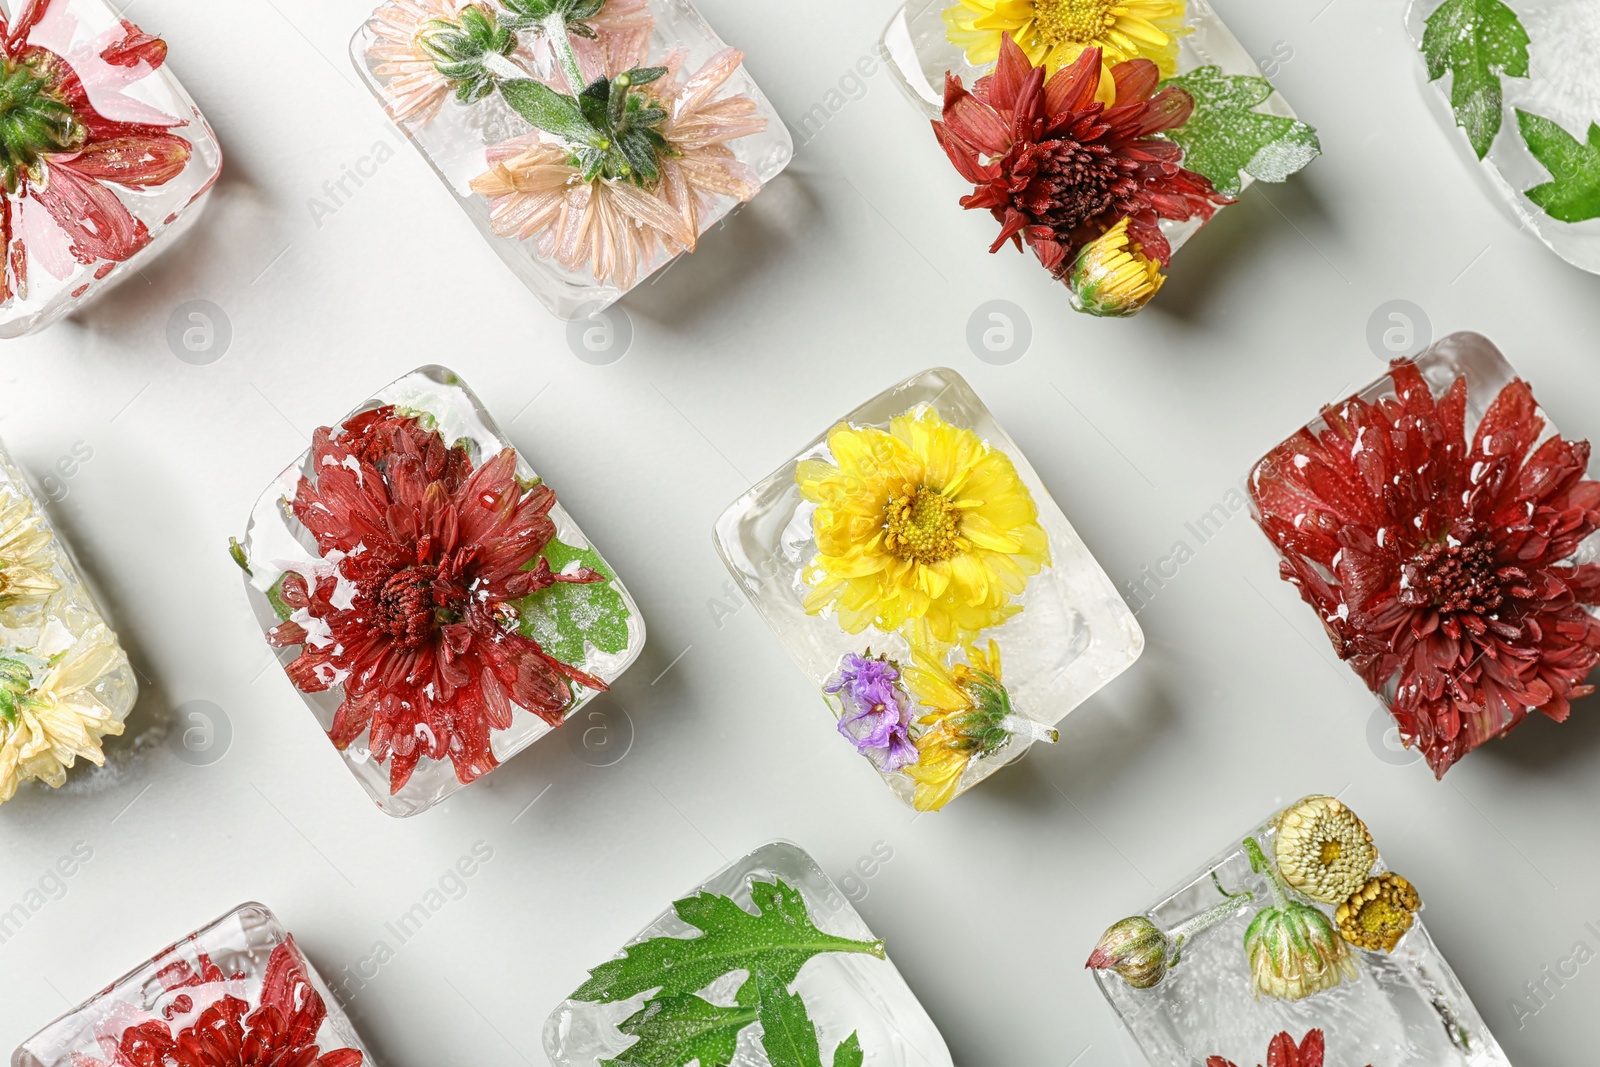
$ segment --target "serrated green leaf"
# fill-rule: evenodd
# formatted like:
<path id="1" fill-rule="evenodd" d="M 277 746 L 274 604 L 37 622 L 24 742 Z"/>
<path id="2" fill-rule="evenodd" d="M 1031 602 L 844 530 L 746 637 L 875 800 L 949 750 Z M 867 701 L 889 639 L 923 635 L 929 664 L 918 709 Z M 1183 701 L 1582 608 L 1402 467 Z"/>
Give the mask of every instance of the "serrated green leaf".
<path id="1" fill-rule="evenodd" d="M 620 653 L 628 647 L 630 612 L 621 594 L 614 586 L 615 575 L 593 547 L 580 549 L 553 539 L 542 554 L 553 572 L 559 573 L 573 562 L 604 575 L 606 581 L 586 584 L 558 583 L 522 599 L 516 605 L 521 616 L 520 631 L 537 642 L 548 654 L 565 663 L 580 666 L 584 661 L 586 643 L 607 654 Z"/>
<path id="2" fill-rule="evenodd" d="M 1553 180 L 1528 189 L 1525 195 L 1551 217 L 1563 222 L 1574 223 L 1600 217 L 1600 124 L 1590 123 L 1587 143 L 1579 141 L 1555 121 L 1517 109 L 1519 131 L 1530 152 L 1552 175 Z"/>
<path id="3" fill-rule="evenodd" d="M 864 1060 L 864 1053 L 861 1047 L 856 1033 L 852 1033 L 836 1048 L 832 1067 L 862 1067 Z"/>
<path id="4" fill-rule="evenodd" d="M 786 983 L 763 971 L 758 971 L 755 976 L 759 997 L 759 1020 L 762 1026 L 762 1043 L 771 1067 L 822 1067 L 817 1032 L 802 998 L 788 989 Z"/>
<path id="5" fill-rule="evenodd" d="M 537 128 L 553 134 L 571 143 L 600 148 L 605 139 L 603 134 L 587 119 L 578 101 L 572 97 L 560 93 L 533 79 L 521 78 L 502 81 L 499 85 L 500 93 L 511 107 L 523 118 Z"/>
<path id="6" fill-rule="evenodd" d="M 626 948 L 623 955 L 592 969 L 589 980 L 571 995 L 574 1000 L 614 1002 L 656 989 L 658 997 L 686 996 L 702 989 L 732 970 L 765 971 L 787 986 L 810 958 L 825 952 L 865 953 L 883 958 L 882 942 L 864 942 L 833 936 L 818 930 L 811 920 L 802 894 L 781 880 L 751 882 L 751 892 L 758 914 L 751 914 L 728 897 L 703 892 L 673 904 L 679 918 L 702 933 L 692 938 L 655 937 Z"/>
<path id="7" fill-rule="evenodd" d="M 1515 13 L 1500 0 L 1445 0 L 1427 19 L 1422 45 L 1430 82 L 1452 73 L 1451 104 L 1457 125 L 1464 129 L 1479 159 L 1483 159 L 1501 128 L 1503 113 L 1502 76 L 1527 77 L 1529 36 Z"/>
<path id="8" fill-rule="evenodd" d="M 621 1032 L 639 1039 L 615 1058 L 599 1061 L 605 1067 L 684 1067 L 697 1059 L 699 1067 L 729 1067 L 736 1052 L 738 1033 L 758 1019 L 757 997 L 753 980 L 747 980 L 740 990 L 736 1004 L 730 1007 L 717 1006 L 695 995 L 654 999 L 619 1025 Z"/>
<path id="9" fill-rule="evenodd" d="M 1322 150 L 1314 129 L 1300 120 L 1254 111 L 1274 92 L 1264 77 L 1225 75 L 1213 64 L 1163 82 L 1186 90 L 1195 100 L 1195 111 L 1183 126 L 1164 135 L 1184 148 L 1183 166 L 1207 177 L 1219 192 L 1237 196 L 1242 187 L 1241 172 L 1261 181 L 1280 182 L 1302 168 Z"/>

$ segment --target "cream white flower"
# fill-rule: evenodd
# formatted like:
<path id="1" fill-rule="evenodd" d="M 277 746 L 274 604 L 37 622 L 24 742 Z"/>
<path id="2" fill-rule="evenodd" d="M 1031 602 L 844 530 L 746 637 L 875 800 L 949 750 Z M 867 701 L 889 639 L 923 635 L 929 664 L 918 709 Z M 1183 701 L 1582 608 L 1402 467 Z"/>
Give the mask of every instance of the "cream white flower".
<path id="1" fill-rule="evenodd" d="M 11 490 L 0 489 L 0 611 L 43 600 L 60 589 L 59 584 L 53 575 L 54 559 L 50 546 L 53 536 L 28 498 Z"/>
<path id="2" fill-rule="evenodd" d="M 97 765 L 104 765 L 102 737 L 120 735 L 124 729 L 122 715 L 112 710 L 93 692 L 94 686 L 111 673 L 127 665 L 127 658 L 112 632 L 102 622 L 83 634 L 73 647 L 49 663 L 35 666 L 25 654 L 0 653 L 0 804 L 12 798 L 20 781 L 37 778 L 53 788 L 63 785 L 67 772 L 79 757 Z"/>

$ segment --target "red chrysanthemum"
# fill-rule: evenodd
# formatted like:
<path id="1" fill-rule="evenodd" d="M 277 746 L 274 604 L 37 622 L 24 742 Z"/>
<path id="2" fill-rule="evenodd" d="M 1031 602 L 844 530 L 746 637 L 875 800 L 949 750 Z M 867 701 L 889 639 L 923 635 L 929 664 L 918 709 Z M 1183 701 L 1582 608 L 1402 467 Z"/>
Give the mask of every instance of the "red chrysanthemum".
<path id="1" fill-rule="evenodd" d="M 316 1040 L 327 1014 L 326 1004 L 311 984 L 293 939 L 275 946 L 267 963 L 259 1007 L 232 995 L 224 995 L 203 1009 L 192 1024 L 175 1033 L 167 1022 L 153 1018 L 105 1036 L 101 1042 L 113 1059 L 110 1065 L 88 1060 L 96 1067 L 361 1067 L 364 1057 L 359 1050 L 345 1048 L 321 1053 Z M 197 971 L 184 961 L 166 968 L 157 976 L 168 991 L 217 985 L 229 979 L 207 956 L 200 956 Z M 189 994 L 181 993 L 173 999 L 172 1009 L 187 1014 L 195 1007 Z"/>
<path id="2" fill-rule="evenodd" d="M 1321 430 L 1302 429 L 1257 464 L 1250 485 L 1259 523 L 1283 555 L 1282 574 L 1318 612 L 1337 651 L 1389 705 L 1407 745 L 1418 745 L 1439 777 L 1468 751 L 1515 726 L 1536 708 L 1558 722 L 1568 717 L 1571 700 L 1594 691 L 1582 681 L 1600 659 L 1600 623 L 1584 606 L 1600 604 L 1600 565 L 1571 562 L 1577 545 L 1600 526 L 1600 483 L 1585 478 L 1590 446 L 1553 435 L 1540 441 L 1545 425 L 1528 384 L 1515 379 L 1495 396 L 1469 444 L 1464 435 L 1467 383 L 1460 377 L 1436 400 L 1414 362 L 1397 361 L 1389 372 L 1396 395 L 1371 404 L 1357 396 L 1323 412 Z"/>
<path id="3" fill-rule="evenodd" d="M 1323 1067 L 1325 1052 L 1323 1031 L 1314 1029 L 1308 1032 L 1302 1042 L 1297 1046 L 1288 1032 L 1281 1032 L 1273 1038 L 1269 1046 L 1266 1067 Z M 1210 1056 L 1206 1062 L 1206 1067 L 1237 1067 L 1221 1056 Z"/>
<path id="4" fill-rule="evenodd" d="M 1181 167 L 1183 152 L 1177 143 L 1151 135 L 1183 125 L 1193 111 L 1193 97 L 1177 86 L 1158 90 L 1159 70 L 1150 60 L 1131 60 L 1112 67 L 1116 100 L 1110 108 L 1095 99 L 1102 75 L 1101 50 L 1091 47 L 1049 79 L 1007 35 L 994 73 L 977 81 L 969 93 L 958 77 L 947 75 L 943 120 L 933 122 L 935 133 L 956 169 L 977 188 L 959 202 L 967 209 L 989 209 L 1003 227 L 990 252 L 1011 241 L 1027 241 L 1043 265 L 1059 278 L 1070 266 L 1080 248 L 1126 217 L 1129 233 L 1149 257 L 1167 266 L 1172 252 L 1157 220 L 1209 219 L 1217 207 L 1233 200 L 1215 191 L 1209 179 Z"/>
<path id="5" fill-rule="evenodd" d="M 290 572 L 282 585 L 281 599 L 298 614 L 270 631 L 274 646 L 304 645 L 301 655 L 286 668 L 291 680 L 305 693 L 343 686 L 343 698 L 329 735 L 342 750 L 370 728 L 369 746 L 375 761 L 390 762 L 391 792 L 403 788 L 420 759 L 452 759 L 459 781 L 468 783 L 497 766 L 490 733 L 510 727 L 514 704 L 558 726 L 572 701 L 571 682 L 601 691 L 605 683 L 544 653 L 537 642 L 517 632 L 518 600 L 558 582 L 584 583 L 605 580 L 597 571 L 555 574 L 541 555 L 556 532 L 549 514 L 556 495 L 543 483 L 525 487 L 516 478 L 516 454 L 508 448 L 476 468 L 464 445 L 450 446 L 417 419 L 384 407 L 355 416 L 335 432 L 319 428 L 311 450 L 316 482 L 301 478 L 292 507 L 294 515 L 312 533 L 329 568 L 313 577 Z"/>
<path id="6" fill-rule="evenodd" d="M 108 186 L 113 185 L 139 190 L 168 183 L 185 169 L 191 156 L 191 143 L 168 131 L 183 122 L 130 122 L 107 118 L 90 102 L 90 87 L 97 88 L 106 99 L 123 100 L 122 85 L 148 76 L 166 60 L 166 44 L 124 19 L 119 30 L 95 43 L 97 48 L 71 60 L 30 40 L 61 4 L 60 0 L 31 0 L 12 26 L 0 16 L 0 92 L 7 104 L 0 118 L 0 240 L 5 252 L 0 268 L 0 303 L 27 294 L 30 252 L 41 255 L 49 272 L 64 278 L 72 260 L 84 265 L 103 263 L 102 273 L 148 246 L 152 235 Z"/>

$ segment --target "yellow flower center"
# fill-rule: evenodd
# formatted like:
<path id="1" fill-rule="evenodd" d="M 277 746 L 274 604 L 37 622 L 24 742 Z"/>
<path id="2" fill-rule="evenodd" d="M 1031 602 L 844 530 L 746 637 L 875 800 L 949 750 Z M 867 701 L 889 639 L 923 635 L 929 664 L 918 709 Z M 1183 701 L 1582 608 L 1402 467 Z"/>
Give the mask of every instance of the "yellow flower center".
<path id="1" fill-rule="evenodd" d="M 1392 936 L 1396 939 L 1410 927 L 1411 913 L 1386 898 L 1380 898 L 1362 907 L 1357 917 L 1357 927 L 1376 942 L 1388 942 Z"/>
<path id="2" fill-rule="evenodd" d="M 1035 24 L 1037 33 L 1044 41 L 1053 46 L 1063 44 L 1088 44 L 1100 39 L 1102 34 L 1116 24 L 1118 0 L 1035 0 Z"/>
<path id="3" fill-rule="evenodd" d="M 1337 862 L 1342 853 L 1342 844 L 1335 840 L 1326 840 L 1321 844 L 1319 856 L 1322 865 L 1330 866 Z"/>
<path id="4" fill-rule="evenodd" d="M 886 549 L 895 556 L 922 564 L 931 564 L 950 559 L 959 552 L 960 511 L 943 494 L 926 486 L 920 486 L 890 500 L 886 510 Z"/>

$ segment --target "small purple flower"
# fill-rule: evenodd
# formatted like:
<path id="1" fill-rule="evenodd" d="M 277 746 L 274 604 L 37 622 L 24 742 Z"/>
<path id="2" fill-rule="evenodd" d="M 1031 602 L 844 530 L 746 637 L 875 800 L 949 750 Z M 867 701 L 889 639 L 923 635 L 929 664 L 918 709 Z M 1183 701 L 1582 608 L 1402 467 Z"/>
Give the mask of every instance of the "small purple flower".
<path id="1" fill-rule="evenodd" d="M 840 733 L 855 744 L 859 752 L 869 758 L 881 772 L 897 772 L 917 762 L 920 754 L 910 738 L 913 701 L 900 684 L 900 668 L 885 656 L 871 657 L 850 652 L 843 657 L 840 667 L 824 688 L 824 692 L 840 696 L 842 712 L 838 725 Z"/>

